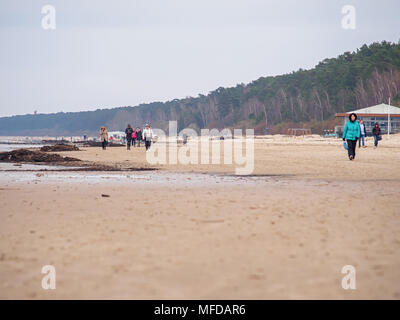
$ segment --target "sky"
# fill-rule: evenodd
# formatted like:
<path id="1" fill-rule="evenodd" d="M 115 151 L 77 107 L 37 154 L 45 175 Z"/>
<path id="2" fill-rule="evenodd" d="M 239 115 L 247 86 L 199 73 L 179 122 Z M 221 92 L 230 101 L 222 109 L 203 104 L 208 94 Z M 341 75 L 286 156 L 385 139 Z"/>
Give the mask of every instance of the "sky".
<path id="1" fill-rule="evenodd" d="M 220 87 L 228 87 L 253 81 L 263 76 L 274 76 L 302 69 L 310 69 L 324 59 L 335 57 L 347 51 L 353 51 L 365 44 L 384 40 L 398 43 L 400 39 L 400 0 L 302 0 L 67 0 L 0 0 L 0 117 L 21 114 L 85 111 L 176 99 L 206 94 Z M 46 4 L 54 8 L 55 16 L 41 10 Z M 345 5 L 353 6 L 355 14 L 350 11 L 341 12 Z"/>

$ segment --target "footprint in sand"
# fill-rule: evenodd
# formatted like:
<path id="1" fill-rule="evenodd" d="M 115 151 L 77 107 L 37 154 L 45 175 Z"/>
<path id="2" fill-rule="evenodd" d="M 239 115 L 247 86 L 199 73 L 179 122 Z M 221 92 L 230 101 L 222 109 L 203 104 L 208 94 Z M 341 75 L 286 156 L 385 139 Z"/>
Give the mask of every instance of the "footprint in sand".
<path id="1" fill-rule="evenodd" d="M 262 274 L 250 274 L 248 277 L 249 279 L 254 280 L 261 280 L 265 279 L 265 276 Z"/>

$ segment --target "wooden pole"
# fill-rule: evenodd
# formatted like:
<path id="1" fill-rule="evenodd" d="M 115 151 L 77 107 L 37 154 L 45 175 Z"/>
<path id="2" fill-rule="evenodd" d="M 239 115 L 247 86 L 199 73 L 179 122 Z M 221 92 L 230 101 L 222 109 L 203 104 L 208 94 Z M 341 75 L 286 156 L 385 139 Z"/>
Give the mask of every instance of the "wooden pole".
<path id="1" fill-rule="evenodd" d="M 390 126 L 391 128 L 390 123 L 390 109 L 391 99 L 389 96 L 389 100 L 388 113 L 388 123 L 387 127 L 388 133 L 388 137 L 389 139 L 390 131 Z"/>

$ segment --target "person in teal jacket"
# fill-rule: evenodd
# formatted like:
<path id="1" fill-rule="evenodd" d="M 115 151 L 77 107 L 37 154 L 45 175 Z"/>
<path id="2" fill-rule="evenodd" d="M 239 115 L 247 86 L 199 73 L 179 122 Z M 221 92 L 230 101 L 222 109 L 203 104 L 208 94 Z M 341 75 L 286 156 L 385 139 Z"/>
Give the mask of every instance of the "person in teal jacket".
<path id="1" fill-rule="evenodd" d="M 348 150 L 348 155 L 350 160 L 353 160 L 355 157 L 355 152 L 357 140 L 360 138 L 360 127 L 357 121 L 356 122 L 357 116 L 354 112 L 349 115 L 349 120 L 346 124 L 344 128 L 343 135 L 343 141 L 347 140 Z"/>

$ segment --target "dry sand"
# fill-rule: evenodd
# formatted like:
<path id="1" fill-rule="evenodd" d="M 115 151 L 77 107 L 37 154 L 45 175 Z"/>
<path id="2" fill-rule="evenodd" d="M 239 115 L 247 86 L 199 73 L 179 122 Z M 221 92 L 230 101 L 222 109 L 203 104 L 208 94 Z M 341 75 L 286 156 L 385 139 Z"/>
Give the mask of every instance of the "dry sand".
<path id="1" fill-rule="evenodd" d="M 234 166 L 213 165 L 185 166 L 157 166 L 162 171 L 149 174 L 128 172 L 121 177 L 110 174 L 94 180 L 88 179 L 96 173 L 82 173 L 69 177 L 54 173 L 18 179 L 22 174 L 0 173 L 0 240 L 0 298 L 39 299 L 43 298 L 66 299 L 119 298 L 126 299 L 298 299 L 368 299 L 400 299 L 400 136 L 392 136 L 389 141 L 385 137 L 378 149 L 374 151 L 368 138 L 368 148 L 357 150 L 356 161 L 349 162 L 339 139 L 269 137 L 256 140 L 254 173 L 261 177 L 230 178 L 227 174 L 233 173 Z M 63 156 L 76 157 L 86 161 L 123 167 L 147 166 L 144 149 L 127 151 L 123 148 L 111 148 L 105 151 L 94 147 L 75 152 L 64 152 Z M 55 266 L 57 273 L 57 289 L 45 291 L 41 287 L 41 267 L 49 264 Z M 341 286 L 343 265 L 353 265 L 356 269 L 357 290 L 344 290 Z M 200 175 L 187 172 L 218 173 L 211 175 Z M 111 195 L 105 199 L 102 194 Z"/>

